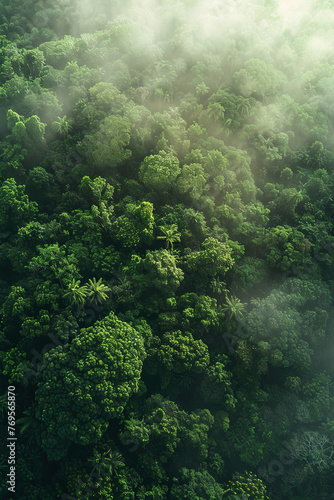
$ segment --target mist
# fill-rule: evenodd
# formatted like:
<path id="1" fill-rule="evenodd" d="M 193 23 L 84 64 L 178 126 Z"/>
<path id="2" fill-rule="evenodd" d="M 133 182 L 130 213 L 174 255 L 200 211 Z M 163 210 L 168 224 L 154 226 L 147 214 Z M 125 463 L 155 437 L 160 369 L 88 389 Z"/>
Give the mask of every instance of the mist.
<path id="1" fill-rule="evenodd" d="M 159 74 L 158 68 L 154 69 L 155 77 L 153 82 L 151 76 L 154 62 L 162 58 L 186 66 L 188 72 L 197 60 L 202 60 L 206 67 L 205 72 L 197 76 L 198 83 L 204 82 L 211 92 L 219 88 L 229 86 L 246 96 L 264 92 L 265 79 L 261 80 L 261 73 L 275 70 L 281 73 L 283 82 L 266 97 L 265 104 L 272 114 L 273 106 L 282 113 L 284 95 L 288 95 L 295 101 L 316 112 L 315 101 L 321 112 L 333 105 L 327 95 L 332 85 L 333 72 L 326 73 L 325 65 L 333 63 L 333 38 L 332 34 L 333 12 L 329 2 L 310 2 L 288 1 L 266 2 L 209 2 L 156 2 L 152 0 L 139 3 L 128 2 L 108 4 L 104 2 L 81 2 L 77 6 L 76 15 L 78 19 L 75 26 L 83 33 L 96 29 L 109 29 L 118 25 L 127 25 L 130 31 L 126 62 L 134 70 L 142 69 L 145 76 L 141 86 L 153 89 L 164 80 L 166 87 L 170 81 L 174 88 L 174 96 L 169 102 L 171 106 L 178 106 L 177 93 L 177 81 L 181 82 L 184 69 L 175 76 Z M 237 82 L 238 71 L 245 71 L 245 63 L 251 59 L 259 59 L 269 66 L 253 70 L 252 78 L 259 78 L 248 91 Z M 266 129 L 273 127 L 275 133 L 292 131 L 296 136 L 296 144 L 305 145 L 316 137 L 304 136 L 299 138 L 299 132 L 294 131 L 292 123 L 287 124 L 285 108 L 279 124 L 274 117 L 275 124 L 271 126 L 269 116 Z M 326 123 L 329 128 L 325 138 L 322 132 L 321 140 L 328 146 L 333 147 L 332 124 Z M 321 87 L 311 86 L 312 74 L 321 81 L 319 74 L 323 68 L 325 78 Z M 252 123 L 261 130 L 258 115 L 255 111 Z M 250 84 L 248 71 L 245 76 Z M 106 60 L 106 72 L 110 63 Z M 120 59 L 125 58 L 120 51 Z"/>

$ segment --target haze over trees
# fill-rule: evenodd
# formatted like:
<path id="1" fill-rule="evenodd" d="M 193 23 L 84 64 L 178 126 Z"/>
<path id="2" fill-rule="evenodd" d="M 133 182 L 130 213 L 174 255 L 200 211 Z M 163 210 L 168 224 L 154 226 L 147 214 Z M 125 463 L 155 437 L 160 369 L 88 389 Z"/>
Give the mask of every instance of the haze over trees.
<path id="1" fill-rule="evenodd" d="M 334 258 L 334 74 L 334 0 L 287 1 L 283 0 L 235 1 L 169 0 L 137 2 L 128 1 L 0 0 L 0 389 L 2 436 L 7 435 L 7 387 L 16 387 L 16 495 L 17 499 L 221 500 L 330 500 L 333 489 L 334 441 L 334 332 L 333 328 Z M 0 445 L 1 465 L 0 498 L 8 498 L 7 469 L 8 451 L 5 438 Z"/>

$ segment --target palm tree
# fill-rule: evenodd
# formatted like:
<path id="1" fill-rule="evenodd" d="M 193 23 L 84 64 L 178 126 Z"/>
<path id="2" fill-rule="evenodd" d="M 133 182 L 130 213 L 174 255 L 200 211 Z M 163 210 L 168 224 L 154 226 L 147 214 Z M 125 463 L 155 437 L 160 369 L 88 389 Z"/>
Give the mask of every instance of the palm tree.
<path id="1" fill-rule="evenodd" d="M 226 119 L 224 123 L 224 129 L 223 129 L 226 135 L 228 136 L 230 135 L 232 131 L 231 129 L 232 123 L 232 119 Z"/>
<path id="2" fill-rule="evenodd" d="M 35 442 L 40 445 L 40 422 L 36 419 L 35 412 L 35 408 L 36 407 L 32 406 L 25 410 L 23 412 L 24 417 L 20 418 L 16 422 L 19 426 L 22 425 L 20 432 L 20 434 L 26 433 L 28 437 L 28 442 L 31 446 Z"/>
<path id="3" fill-rule="evenodd" d="M 114 282 L 112 290 L 115 296 L 118 303 L 122 303 L 129 301 L 132 296 L 132 298 L 134 297 L 130 279 L 123 271 L 122 274 L 117 277 L 117 281 L 116 285 Z"/>
<path id="4" fill-rule="evenodd" d="M 66 115 L 62 118 L 58 117 L 58 121 L 53 122 L 52 125 L 55 131 L 59 134 L 61 138 L 65 139 L 71 129 L 72 128 L 67 119 Z"/>
<path id="5" fill-rule="evenodd" d="M 304 197 L 306 194 L 306 192 L 301 190 L 299 191 L 298 191 L 292 195 L 289 201 L 289 205 L 291 203 L 294 207 L 298 206 L 296 205 L 302 201 L 303 201 Z"/>
<path id="6" fill-rule="evenodd" d="M 226 292 L 226 283 L 220 280 L 218 276 L 217 278 L 213 278 L 211 282 L 210 283 L 211 290 L 215 293 L 220 295 L 221 293 Z"/>
<path id="7" fill-rule="evenodd" d="M 91 474 L 92 476 L 93 471 L 96 471 L 101 478 L 107 474 L 110 475 L 114 474 L 118 475 L 117 469 L 124 466 L 124 463 L 122 454 L 116 451 L 109 450 L 103 453 L 95 452 L 94 454 L 94 458 L 87 460 L 94 463 L 93 470 Z"/>
<path id="8" fill-rule="evenodd" d="M 249 99 L 242 99 L 242 101 L 238 104 L 237 108 L 240 113 L 241 116 L 248 115 L 250 111 L 251 107 L 251 105 L 249 101 Z"/>
<path id="9" fill-rule="evenodd" d="M 97 282 L 95 277 L 91 280 L 90 278 L 87 286 L 88 296 L 90 300 L 90 301 L 96 304 L 101 304 L 108 299 L 107 291 L 108 292 L 112 291 L 111 290 L 108 286 L 103 284 L 102 282 L 102 278 L 100 278 Z"/>
<path id="10" fill-rule="evenodd" d="M 23 414 L 26 416 L 21 418 L 16 421 L 16 424 L 22 425 L 22 427 L 20 431 L 20 434 L 24 433 L 29 427 L 33 426 L 36 419 L 35 418 L 35 414 L 34 409 L 35 408 L 31 407 L 28 409 L 23 411 Z"/>
<path id="11" fill-rule="evenodd" d="M 223 304 L 222 311 L 227 312 L 228 316 L 232 319 L 233 318 L 238 319 L 242 317 L 246 304 L 242 303 L 237 297 L 233 296 L 231 298 L 227 298 L 225 304 Z"/>
<path id="12" fill-rule="evenodd" d="M 171 254 L 173 251 L 173 243 L 176 242 L 180 242 L 181 235 L 178 231 L 178 226 L 175 224 L 173 224 L 169 226 L 159 226 L 159 228 L 164 234 L 164 236 L 157 236 L 157 239 L 164 239 L 166 242 L 166 247 L 168 251 L 169 247 L 171 247 Z"/>
<path id="13" fill-rule="evenodd" d="M 88 290 L 89 292 L 87 285 L 81 286 L 80 285 L 80 280 L 77 280 L 73 279 L 71 284 L 68 286 L 68 290 L 64 295 L 70 302 L 73 305 L 82 305 L 84 304 L 86 300 L 88 295 Z"/>
<path id="14" fill-rule="evenodd" d="M 225 111 L 223 107 L 220 103 L 216 102 L 209 104 L 207 110 L 208 116 L 214 120 L 214 121 L 218 121 L 220 118 L 224 118 L 224 111 Z"/>

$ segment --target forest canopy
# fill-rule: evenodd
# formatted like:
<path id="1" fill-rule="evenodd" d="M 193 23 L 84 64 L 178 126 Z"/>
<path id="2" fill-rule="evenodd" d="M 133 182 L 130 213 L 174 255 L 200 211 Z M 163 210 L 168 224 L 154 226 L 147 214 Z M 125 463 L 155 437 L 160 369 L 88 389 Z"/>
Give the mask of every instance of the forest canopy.
<path id="1" fill-rule="evenodd" d="M 0 388 L 2 435 L 7 437 L 15 415 L 15 457 L 11 470 L 6 439 L 1 440 L 1 498 L 36 499 L 163 500 L 329 500 L 333 498 L 334 432 L 334 331 L 333 327 L 334 259 L 334 0 L 260 0 L 256 1 L 147 0 L 143 2 L 96 0 L 0 0 Z"/>

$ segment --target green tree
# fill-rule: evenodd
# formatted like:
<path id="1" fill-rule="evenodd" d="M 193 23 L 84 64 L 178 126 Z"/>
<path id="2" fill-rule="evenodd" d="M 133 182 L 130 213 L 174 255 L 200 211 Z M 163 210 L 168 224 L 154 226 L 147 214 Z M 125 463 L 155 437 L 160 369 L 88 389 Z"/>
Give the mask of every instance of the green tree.
<path id="1" fill-rule="evenodd" d="M 52 124 L 53 128 L 60 137 L 61 139 L 65 139 L 69 133 L 71 129 L 72 128 L 67 119 L 66 115 L 62 117 L 63 118 L 58 117 L 58 121 L 54 121 Z"/>
<path id="2" fill-rule="evenodd" d="M 28 118 L 20 120 L 16 122 L 11 131 L 11 135 L 9 137 L 9 141 L 16 142 L 29 151 L 30 151 L 37 147 L 45 149 L 45 130 L 46 126 L 40 119 L 38 115 L 33 115 Z M 12 120 L 12 117 L 9 118 Z"/>
<path id="3" fill-rule="evenodd" d="M 0 188 L 0 227 L 2 231 L 8 230 L 13 231 L 22 224 L 32 221 L 36 216 L 38 212 L 38 207 L 36 202 L 31 202 L 27 194 L 25 194 L 25 185 L 17 185 L 16 180 L 12 178 L 4 181 Z"/>
<path id="4" fill-rule="evenodd" d="M 87 134 L 83 140 L 81 145 L 87 156 L 88 160 L 94 168 L 97 168 L 99 172 L 104 172 L 110 169 L 114 169 L 121 165 L 131 157 L 131 151 L 127 147 L 130 141 L 130 135 L 131 125 L 129 120 L 120 116 L 112 115 L 106 118 L 100 123 L 98 131 L 91 135 Z"/>
<path id="5" fill-rule="evenodd" d="M 306 161 L 306 164 L 314 169 L 324 168 L 326 164 L 327 154 L 321 141 L 315 141 L 311 146 L 309 149 L 308 154 Z"/>
<path id="6" fill-rule="evenodd" d="M 207 111 L 209 116 L 215 120 L 213 121 L 217 121 L 221 118 L 224 118 L 225 109 L 223 107 L 219 102 L 211 102 L 208 106 Z"/>
<path id="7" fill-rule="evenodd" d="M 44 55 L 42 51 L 38 49 L 24 50 L 23 70 L 27 78 L 34 79 L 40 77 L 44 66 L 45 66 L 45 59 Z"/>
<path id="8" fill-rule="evenodd" d="M 175 257 L 166 250 L 149 251 L 148 249 L 144 258 L 139 260 L 135 267 L 137 275 L 134 278 L 136 285 L 143 291 L 152 288 L 158 291 L 165 296 L 169 296 L 175 292 L 179 287 L 184 277 L 183 271 L 177 267 L 177 263 Z"/>
<path id="9" fill-rule="evenodd" d="M 282 88 L 286 80 L 286 79 L 283 73 L 275 68 L 272 64 L 269 64 L 262 60 L 255 58 L 251 58 L 244 64 L 244 68 L 234 74 L 233 78 L 234 84 L 239 91 L 246 97 L 252 96 L 258 99 L 266 100 L 266 98 L 276 95 Z"/>
<path id="10" fill-rule="evenodd" d="M 81 278 L 78 267 L 78 261 L 74 255 L 69 253 L 65 246 L 59 246 L 57 242 L 56 244 L 46 244 L 43 246 L 37 246 L 38 253 L 38 257 L 33 257 L 27 267 L 33 273 L 42 276 L 44 279 L 57 280 L 61 287 L 66 287 Z"/>
<path id="11" fill-rule="evenodd" d="M 164 235 L 162 236 L 157 236 L 157 239 L 161 239 L 165 240 L 167 251 L 171 246 L 171 253 L 173 253 L 173 246 L 174 242 L 180 242 L 180 239 L 181 235 L 178 231 L 178 228 L 176 224 L 172 224 L 172 225 L 168 227 L 164 226 L 159 226 L 159 228 Z"/>
<path id="12" fill-rule="evenodd" d="M 272 290 L 266 297 L 258 301 L 253 309 L 245 313 L 240 323 L 242 334 L 246 334 L 249 340 L 253 359 L 253 370 L 257 364 L 259 372 L 266 372 L 268 363 L 273 366 L 279 366 L 286 367 L 293 366 L 295 370 L 305 372 L 310 369 L 314 348 L 319 345 L 325 334 L 328 317 L 328 307 L 330 295 L 327 285 L 318 280 L 307 280 L 295 278 L 289 278 L 277 289 Z M 240 348 L 246 346 L 241 344 Z"/>
<path id="13" fill-rule="evenodd" d="M 108 427 L 111 419 L 121 416 L 129 397 L 138 390 L 138 384 L 145 355 L 143 340 L 136 330 L 126 323 L 120 321 L 112 312 L 104 320 L 96 322 L 93 327 L 82 329 L 70 344 L 57 347 L 45 354 L 36 393 L 36 417 L 43 423 L 42 448 L 47 452 L 49 460 L 58 460 L 66 455 L 68 448 L 72 442 L 82 445 L 94 444 L 98 442 Z"/>
<path id="14" fill-rule="evenodd" d="M 93 181 L 89 176 L 85 176 L 81 179 L 79 187 L 79 191 L 86 200 L 92 205 L 98 205 L 103 201 L 108 207 L 112 203 L 114 192 L 115 190 L 113 186 L 107 182 L 104 178 L 99 176 L 94 178 Z"/>
<path id="15" fill-rule="evenodd" d="M 154 373 L 159 373 L 162 368 L 168 372 L 181 373 L 192 371 L 196 373 L 202 373 L 209 364 L 209 354 L 208 349 L 202 340 L 194 340 L 192 334 L 187 332 L 176 331 L 164 334 L 161 339 L 156 339 L 149 352 L 150 359 L 148 361 L 154 368 Z"/>
<path id="16" fill-rule="evenodd" d="M 156 191 L 162 193 L 168 191 L 172 186 L 177 177 L 181 172 L 179 165 L 179 160 L 174 156 L 161 151 L 158 155 L 153 155 L 146 157 L 139 167 L 139 178 L 148 190 Z"/>
<path id="17" fill-rule="evenodd" d="M 170 498 L 173 500 L 183 499 L 190 500 L 196 499 L 197 500 L 215 500 L 219 498 L 225 498 L 225 494 L 226 490 L 206 471 L 201 472 L 191 469 L 182 468 L 179 472 L 178 478 L 173 478 L 173 484 L 171 489 Z"/>
<path id="18" fill-rule="evenodd" d="M 43 167 L 34 167 L 29 173 L 26 179 L 26 185 L 27 191 L 30 197 L 36 201 L 40 205 L 45 205 L 49 207 L 53 206 L 57 200 L 58 191 L 52 175 L 46 171 Z"/>
<path id="19" fill-rule="evenodd" d="M 267 489 L 262 480 L 258 478 L 255 474 L 251 472 L 245 471 L 243 474 L 237 473 L 234 475 L 233 480 L 228 483 L 230 493 L 226 496 L 224 496 L 224 499 L 231 500 L 236 497 L 240 497 L 251 500 L 269 500 L 269 497 L 267 495 Z"/>
<path id="20" fill-rule="evenodd" d="M 192 163 L 188 165 L 187 164 L 183 165 L 181 173 L 176 181 L 176 188 L 183 198 L 189 192 L 191 199 L 196 200 L 202 195 L 209 176 L 205 174 L 204 169 L 201 164 L 197 163 Z"/>
<path id="21" fill-rule="evenodd" d="M 205 370 L 203 379 L 199 388 L 199 393 L 202 399 L 208 404 L 214 404 L 219 405 L 219 409 L 223 406 L 226 410 L 233 410 L 236 405 L 236 399 L 234 395 L 232 384 L 232 372 L 228 370 L 230 363 L 229 358 L 225 355 L 218 355 L 215 363 L 211 363 Z"/>
<path id="22" fill-rule="evenodd" d="M 118 217 L 117 217 L 112 226 L 112 233 L 114 238 L 125 248 L 135 248 L 141 244 L 148 244 L 152 243 L 154 238 L 153 233 L 154 225 L 153 204 L 144 200 L 138 205 L 131 203 L 123 204 L 123 213 Z"/>
<path id="23" fill-rule="evenodd" d="M 266 260 L 270 267 L 275 267 L 284 272 L 289 270 L 293 265 L 297 267 L 302 265 L 305 259 L 305 238 L 303 234 L 295 228 L 287 225 L 272 227 L 262 239 L 262 241 L 266 249 Z"/>
<path id="24" fill-rule="evenodd" d="M 81 286 L 80 285 L 80 280 L 77 280 L 73 279 L 73 280 L 68 286 L 68 290 L 64 295 L 70 302 L 73 305 L 82 305 L 85 303 L 88 296 L 88 289 L 87 285 Z"/>
<path id="25" fill-rule="evenodd" d="M 234 296 L 230 297 L 232 298 L 227 298 L 225 304 L 223 304 L 222 310 L 227 313 L 230 318 L 234 318 L 238 320 L 239 318 L 243 316 L 243 313 L 246 305 L 243 303 L 241 303 L 240 299 Z"/>
<path id="26" fill-rule="evenodd" d="M 218 274 L 224 276 L 229 269 L 233 266 L 234 260 L 232 257 L 232 248 L 226 243 L 221 242 L 211 236 L 202 242 L 202 250 L 191 252 L 185 259 L 185 264 L 187 269 L 192 272 L 196 272 L 201 275 L 207 276 L 212 278 Z"/>
<path id="27" fill-rule="evenodd" d="M 97 282 L 95 277 L 94 279 L 89 279 L 87 286 L 86 284 L 86 288 L 87 296 L 88 300 L 95 304 L 101 304 L 107 300 L 109 295 L 106 293 L 111 291 L 111 290 L 108 285 L 104 285 L 101 277 Z"/>

